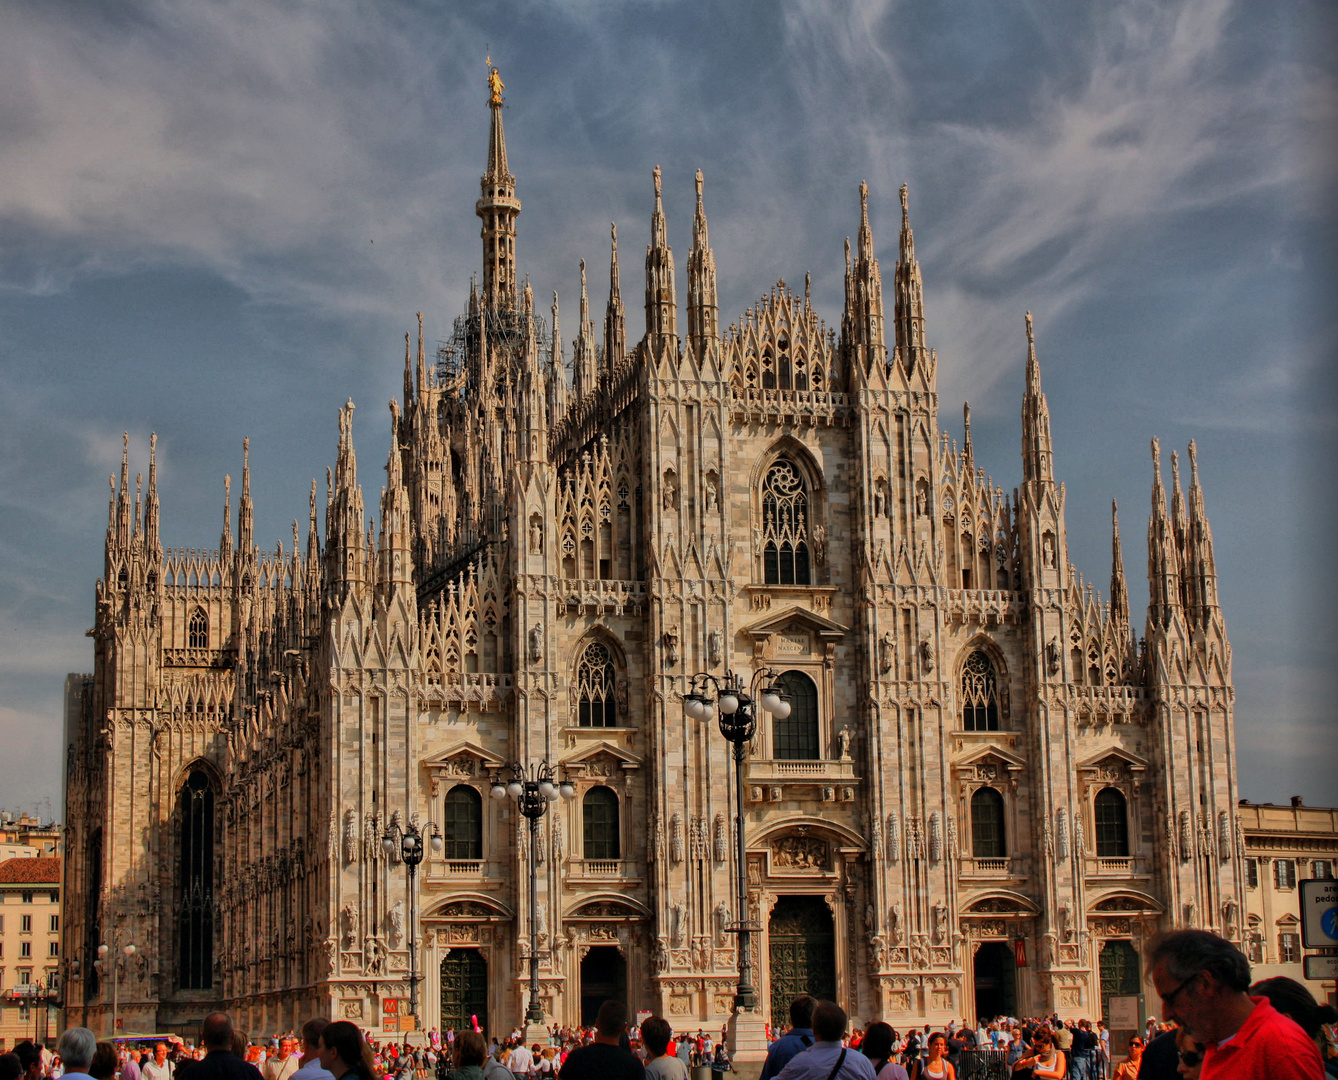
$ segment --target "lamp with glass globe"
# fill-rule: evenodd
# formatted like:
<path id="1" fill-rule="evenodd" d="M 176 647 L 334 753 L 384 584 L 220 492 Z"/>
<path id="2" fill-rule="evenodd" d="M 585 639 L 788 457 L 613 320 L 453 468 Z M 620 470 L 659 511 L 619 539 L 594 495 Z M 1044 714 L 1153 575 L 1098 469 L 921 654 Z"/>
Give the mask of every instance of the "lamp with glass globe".
<path id="1" fill-rule="evenodd" d="M 738 934 L 737 962 L 738 980 L 733 1006 L 736 1022 L 739 1012 L 754 1012 L 759 1008 L 752 975 L 751 934 L 760 928 L 748 921 L 744 815 L 744 768 L 748 745 L 756 730 L 757 719 L 752 698 L 739 675 L 728 670 L 722 678 L 703 671 L 691 676 L 688 693 L 684 697 L 684 711 L 689 718 L 708 724 L 719 708 L 718 723 L 720 732 L 730 744 L 735 767 L 735 890 L 736 918 L 729 931 Z M 769 714 L 783 719 L 791 713 L 788 696 L 770 668 L 756 674 L 756 681 L 764 685 L 756 703 Z"/>
<path id="2" fill-rule="evenodd" d="M 104 973 L 110 966 L 112 977 L 113 995 L 110 1038 L 116 1038 L 118 1023 L 118 991 L 119 971 L 124 963 L 136 953 L 136 945 L 126 938 L 124 931 L 118 929 L 113 932 L 111 945 L 104 943 L 98 945 L 95 966 Z M 124 960 L 113 953 L 117 948 L 123 954 Z"/>
<path id="3" fill-rule="evenodd" d="M 559 779 L 554 768 L 546 761 L 540 761 L 527 768 L 517 761 L 510 766 L 512 777 L 505 784 L 499 776 L 492 783 L 491 794 L 494 799 L 501 800 L 509 796 L 516 800 L 520 812 L 528 821 L 530 838 L 529 885 L 530 986 L 524 1040 L 526 1044 L 548 1039 L 543 1024 L 544 1016 L 539 994 L 537 896 L 539 823 L 547 811 L 550 803 L 573 798 L 576 794 L 574 785 L 565 777 Z"/>
<path id="4" fill-rule="evenodd" d="M 418 984 L 421 980 L 417 966 L 416 913 L 416 872 L 424 857 L 424 834 L 417 821 L 411 819 L 407 827 L 402 827 L 394 815 L 382 838 L 382 845 L 387 858 L 392 860 L 398 852 L 407 870 L 409 973 L 404 977 L 409 986 L 410 1010 L 416 1030 L 418 1015 Z M 440 853 L 443 847 L 443 839 L 438 826 L 433 822 L 427 822 L 428 840 L 434 853 Z"/>

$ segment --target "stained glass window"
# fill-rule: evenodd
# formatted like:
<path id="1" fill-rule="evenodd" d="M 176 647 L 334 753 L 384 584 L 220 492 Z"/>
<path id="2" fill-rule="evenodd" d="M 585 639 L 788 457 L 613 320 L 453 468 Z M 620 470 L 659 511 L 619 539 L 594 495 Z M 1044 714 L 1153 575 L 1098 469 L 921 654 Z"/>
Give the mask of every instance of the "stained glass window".
<path id="1" fill-rule="evenodd" d="M 997 682 L 993 665 L 985 653 L 978 649 L 969 656 L 964 666 L 962 678 L 963 728 L 967 731 L 999 731 L 999 720 Z"/>
<path id="2" fill-rule="evenodd" d="M 779 459 L 771 467 L 764 480 L 762 498 L 762 527 L 764 578 L 766 584 L 795 585 L 811 585 L 808 537 L 809 511 L 805 484 L 797 467 L 789 460 Z"/>
<path id="3" fill-rule="evenodd" d="M 616 671 L 610 651 L 604 643 L 596 641 L 589 644 L 582 654 L 576 673 L 576 692 L 578 700 L 578 723 L 580 727 L 617 727 L 616 680 Z"/>

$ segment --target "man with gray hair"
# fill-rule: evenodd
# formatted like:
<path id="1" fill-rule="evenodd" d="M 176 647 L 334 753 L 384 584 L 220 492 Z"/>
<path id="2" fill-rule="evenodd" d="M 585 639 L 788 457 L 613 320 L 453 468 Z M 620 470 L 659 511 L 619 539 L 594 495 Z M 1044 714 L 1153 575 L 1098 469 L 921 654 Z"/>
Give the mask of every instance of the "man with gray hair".
<path id="1" fill-rule="evenodd" d="M 92 1031 L 85 1027 L 72 1027 L 63 1032 L 57 1044 L 57 1052 L 64 1066 L 63 1076 L 67 1078 L 80 1077 L 89 1077 L 88 1069 L 92 1062 L 96 1047 L 96 1037 Z"/>

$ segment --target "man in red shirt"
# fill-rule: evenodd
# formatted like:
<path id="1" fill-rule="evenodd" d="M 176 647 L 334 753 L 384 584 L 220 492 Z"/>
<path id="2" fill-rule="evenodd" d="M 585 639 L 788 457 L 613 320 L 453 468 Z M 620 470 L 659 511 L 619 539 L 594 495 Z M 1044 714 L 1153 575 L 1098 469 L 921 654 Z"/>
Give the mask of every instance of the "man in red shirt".
<path id="1" fill-rule="evenodd" d="M 1295 1022 L 1275 1011 L 1265 997 L 1249 997 L 1250 971 L 1247 959 L 1233 944 L 1208 931 L 1189 929 L 1164 934 L 1152 944 L 1148 973 L 1162 1002 L 1163 1018 L 1177 1022 L 1205 1050 L 1199 1080 L 1248 1080 L 1266 1076 L 1273 1080 L 1323 1080 L 1324 1072 L 1315 1044 Z"/>

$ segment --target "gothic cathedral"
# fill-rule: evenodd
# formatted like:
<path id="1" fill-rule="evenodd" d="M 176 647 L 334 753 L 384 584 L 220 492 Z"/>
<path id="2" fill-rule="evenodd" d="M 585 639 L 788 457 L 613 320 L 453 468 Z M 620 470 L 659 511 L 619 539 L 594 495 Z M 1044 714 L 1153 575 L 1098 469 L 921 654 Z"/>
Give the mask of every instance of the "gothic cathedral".
<path id="1" fill-rule="evenodd" d="M 151 441 L 146 484 L 131 493 L 126 455 L 111 494 L 104 577 L 97 583 L 93 673 L 68 679 L 64 956 L 83 961 L 66 988 L 67 1019 L 105 1030 L 114 995 L 124 1030 L 194 1031 L 206 1010 L 226 1007 L 253 1036 L 297 1028 L 312 1014 L 356 1021 L 383 1037 L 406 1027 L 409 970 L 421 973 L 419 1029 L 479 1022 L 496 1033 L 524 1023 L 533 926 L 545 1021 L 577 1024 L 613 995 L 689 1029 L 719 1030 L 732 1011 L 740 922 L 747 923 L 762 1014 L 781 1022 L 795 992 L 837 998 L 860 1023 L 1034 1014 L 1099 1017 L 1110 995 L 1141 992 L 1140 953 L 1154 931 L 1188 923 L 1240 939 L 1242 880 L 1229 647 L 1218 601 L 1212 539 L 1191 443 L 1187 495 L 1173 453 L 1169 497 L 1154 441 L 1146 620 L 1141 640 L 1132 626 L 1116 519 L 1109 598 L 1103 600 L 1072 568 L 1031 316 L 1027 316 L 1021 483 L 1007 494 L 974 461 L 968 414 L 961 447 L 940 431 L 936 375 L 904 186 L 889 324 L 863 184 L 856 243 L 846 242 L 845 300 L 838 329 L 782 281 L 722 331 L 700 171 L 682 314 L 657 169 L 645 264 L 645 336 L 628 344 L 615 228 L 601 342 L 583 281 L 570 355 L 563 349 L 556 294 L 546 321 L 517 265 L 517 184 L 507 165 L 500 80 L 493 71 L 488 166 L 481 182 L 483 270 L 448 341 L 429 355 L 405 337 L 403 400 L 390 402 L 392 445 L 375 521 L 359 487 L 352 402 L 339 412 L 338 448 L 321 515 L 313 482 L 307 536 L 265 551 L 256 544 L 246 459 L 234 533 L 229 496 L 217 551 L 164 549 Z M 736 847 L 733 759 L 717 728 L 684 713 L 692 675 L 726 673 L 785 689 L 789 715 L 761 713 L 742 770 L 743 845 Z M 545 761 L 576 790 L 550 806 L 533 847 L 514 799 L 488 797 L 513 764 Z M 406 867 L 381 842 L 390 824 L 440 833 L 408 897 Z M 735 900 L 741 849 L 747 911 Z"/>

